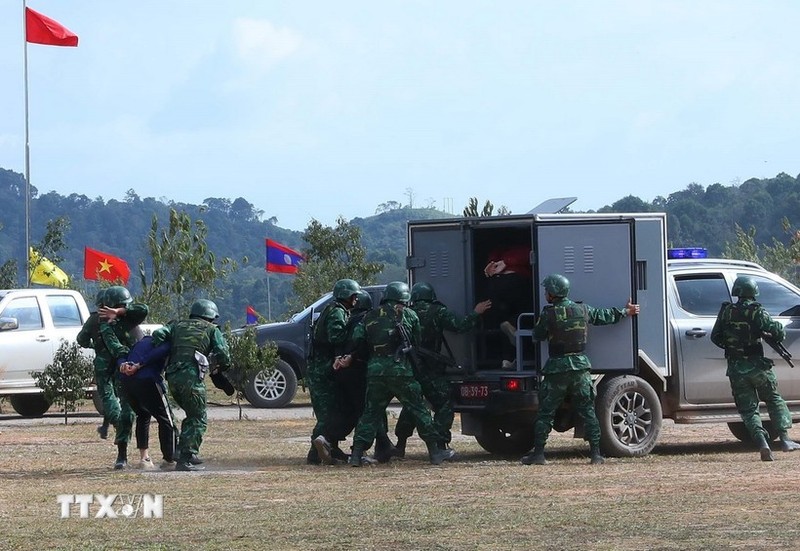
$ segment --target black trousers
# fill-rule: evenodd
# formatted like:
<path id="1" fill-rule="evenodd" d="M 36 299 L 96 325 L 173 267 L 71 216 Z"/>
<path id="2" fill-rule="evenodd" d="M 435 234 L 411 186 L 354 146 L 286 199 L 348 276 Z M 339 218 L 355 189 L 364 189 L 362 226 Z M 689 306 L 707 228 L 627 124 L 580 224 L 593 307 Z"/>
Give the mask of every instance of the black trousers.
<path id="1" fill-rule="evenodd" d="M 144 449 L 149 447 L 149 431 L 152 418 L 157 421 L 160 447 L 164 460 L 169 461 L 175 460 L 178 432 L 168 402 L 165 386 L 163 382 L 150 379 L 140 379 L 125 377 L 122 381 L 122 388 L 127 397 L 128 401 L 136 415 L 136 424 L 135 433 L 138 449 Z"/>

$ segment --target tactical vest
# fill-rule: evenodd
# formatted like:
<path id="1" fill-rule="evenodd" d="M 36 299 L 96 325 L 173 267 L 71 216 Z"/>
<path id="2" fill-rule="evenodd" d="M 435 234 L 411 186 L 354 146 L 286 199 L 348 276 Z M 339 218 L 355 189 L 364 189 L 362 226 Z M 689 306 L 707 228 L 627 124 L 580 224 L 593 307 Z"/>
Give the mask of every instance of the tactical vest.
<path id="1" fill-rule="evenodd" d="M 726 357 L 746 357 L 763 355 L 763 347 L 760 334 L 752 325 L 752 321 L 761 305 L 756 302 L 751 302 L 745 305 L 741 303 L 727 303 L 723 307 L 722 319 L 724 323 L 723 328 L 723 336 L 725 340 Z"/>
<path id="2" fill-rule="evenodd" d="M 421 301 L 414 304 L 412 308 L 419 317 L 421 332 L 421 341 L 420 346 L 429 350 L 436 351 L 440 351 L 442 342 L 441 335 L 442 333 L 436 322 L 439 312 L 445 306 L 438 302 Z"/>
<path id="3" fill-rule="evenodd" d="M 548 350 L 551 357 L 584 352 L 586 346 L 588 313 L 585 305 L 578 303 L 571 303 L 565 306 L 561 305 L 548 305 L 544 310 L 548 326 Z"/>
<path id="4" fill-rule="evenodd" d="M 312 329 L 312 357 L 318 358 L 333 357 L 335 352 L 335 347 L 330 341 L 327 329 L 328 320 L 335 309 L 341 309 L 344 313 L 346 323 L 350 315 L 343 304 L 337 301 L 334 301 L 325 307 L 316 321 Z"/>
<path id="5" fill-rule="evenodd" d="M 371 311 L 364 317 L 364 328 L 367 339 L 371 347 L 371 355 L 376 356 L 394 356 L 401 343 L 401 339 L 397 331 L 397 317 L 394 309 L 394 305 L 390 303 L 384 303 L 377 309 Z"/>
<path id="6" fill-rule="evenodd" d="M 207 355 L 210 351 L 211 347 L 211 330 L 215 327 L 212 323 L 203 319 L 195 318 L 180 320 L 175 322 L 172 328 L 172 333 L 170 357 L 170 364 L 178 362 L 195 362 L 195 350 Z"/>

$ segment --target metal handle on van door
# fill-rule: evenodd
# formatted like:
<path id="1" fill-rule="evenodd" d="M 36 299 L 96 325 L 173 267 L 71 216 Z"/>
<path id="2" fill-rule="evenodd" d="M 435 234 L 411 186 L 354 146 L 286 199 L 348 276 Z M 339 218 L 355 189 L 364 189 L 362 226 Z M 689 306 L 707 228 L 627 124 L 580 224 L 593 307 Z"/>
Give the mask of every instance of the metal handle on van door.
<path id="1" fill-rule="evenodd" d="M 687 336 L 694 337 L 704 337 L 707 333 L 707 331 L 699 328 L 692 328 L 694 329 L 687 330 L 685 333 Z"/>

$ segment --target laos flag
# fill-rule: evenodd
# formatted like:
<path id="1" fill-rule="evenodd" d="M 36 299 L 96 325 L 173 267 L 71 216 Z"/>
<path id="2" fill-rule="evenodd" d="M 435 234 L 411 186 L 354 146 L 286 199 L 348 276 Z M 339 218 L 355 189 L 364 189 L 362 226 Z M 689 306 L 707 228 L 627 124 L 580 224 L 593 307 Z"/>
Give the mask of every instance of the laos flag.
<path id="1" fill-rule="evenodd" d="M 302 254 L 270 239 L 266 239 L 266 271 L 289 274 L 295 274 L 298 269 L 298 265 L 303 259 Z"/>

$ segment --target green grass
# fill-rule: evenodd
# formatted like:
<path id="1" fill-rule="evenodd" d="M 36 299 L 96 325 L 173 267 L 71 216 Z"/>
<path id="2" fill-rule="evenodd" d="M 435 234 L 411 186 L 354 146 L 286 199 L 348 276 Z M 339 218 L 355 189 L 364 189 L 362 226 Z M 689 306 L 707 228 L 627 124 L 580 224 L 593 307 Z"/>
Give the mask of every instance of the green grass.
<path id="1" fill-rule="evenodd" d="M 734 441 L 724 426 L 665 426 L 660 446 L 649 456 L 638 459 L 610 459 L 604 466 L 589 466 L 585 443 L 561 434 L 552 435 L 546 466 L 523 466 L 514 459 L 498 459 L 483 452 L 472 438 L 460 437 L 454 441 L 460 460 L 437 468 L 428 464 L 422 442 L 412 439 L 407 460 L 358 469 L 346 466 L 317 467 L 304 465 L 313 419 L 271 421 L 211 421 L 202 450 L 208 466 L 206 473 L 113 471 L 114 445 L 96 438 L 93 423 L 0 427 L 0 549 L 268 549 L 291 550 L 328 549 L 583 549 L 618 550 L 667 549 L 796 549 L 800 541 L 800 514 L 795 507 L 800 454 L 777 453 L 775 463 L 761 463 L 756 452 Z M 154 493 L 164 495 L 164 519 L 61 519 L 56 496 L 63 493 L 130 494 Z"/>

